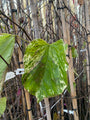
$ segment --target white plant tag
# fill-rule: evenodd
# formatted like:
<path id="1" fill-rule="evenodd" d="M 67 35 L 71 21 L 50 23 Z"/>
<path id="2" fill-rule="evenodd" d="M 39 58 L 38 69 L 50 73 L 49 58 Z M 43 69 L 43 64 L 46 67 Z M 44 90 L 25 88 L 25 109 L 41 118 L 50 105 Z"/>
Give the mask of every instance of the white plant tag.
<path id="1" fill-rule="evenodd" d="M 6 81 L 15 77 L 15 73 L 13 72 L 7 72 L 6 74 L 5 81 L 6 83 Z"/>
<path id="2" fill-rule="evenodd" d="M 15 70 L 16 75 L 20 75 L 24 74 L 24 68 L 17 68 L 19 69 Z"/>

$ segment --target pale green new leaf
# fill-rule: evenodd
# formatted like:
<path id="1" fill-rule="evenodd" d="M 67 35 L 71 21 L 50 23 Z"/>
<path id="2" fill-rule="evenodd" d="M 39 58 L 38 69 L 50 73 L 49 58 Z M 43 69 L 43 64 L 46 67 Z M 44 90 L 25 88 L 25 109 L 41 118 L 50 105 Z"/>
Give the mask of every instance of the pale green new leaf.
<path id="1" fill-rule="evenodd" d="M 26 49 L 26 51 L 24 57 L 24 62 L 25 72 L 22 79 L 22 82 L 24 86 L 31 94 L 36 96 L 37 100 L 40 101 L 44 98 L 47 97 L 52 97 L 61 94 L 67 86 L 68 82 L 67 81 L 67 67 L 68 65 L 66 59 L 66 52 L 65 54 L 66 47 L 62 40 L 58 40 L 57 42 L 50 44 L 46 43 L 44 40 L 40 39 L 39 39 L 31 42 Z"/>
<path id="2" fill-rule="evenodd" d="M 77 50 L 73 47 L 71 48 L 72 54 L 73 59 L 74 58 L 78 57 L 78 55 Z"/>
<path id="3" fill-rule="evenodd" d="M 5 62 L 6 60 L 8 64 L 10 64 L 10 60 L 13 52 L 15 40 L 15 36 L 8 34 L 1 34 L 0 37 L 0 54 L 5 60 Z M 7 67 L 7 64 L 3 61 L 1 57 L 0 58 L 0 91 L 1 91 L 5 76 L 5 71 Z"/>
<path id="4" fill-rule="evenodd" d="M 2 97 L 4 98 L 0 98 L 0 118 L 1 116 L 4 112 L 6 108 L 6 97 Z"/>

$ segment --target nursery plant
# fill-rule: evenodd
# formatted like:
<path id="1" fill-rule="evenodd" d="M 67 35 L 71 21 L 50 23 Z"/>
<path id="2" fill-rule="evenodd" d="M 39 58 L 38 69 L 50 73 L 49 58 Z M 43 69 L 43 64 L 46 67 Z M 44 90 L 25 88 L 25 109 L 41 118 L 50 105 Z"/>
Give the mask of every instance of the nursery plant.
<path id="1" fill-rule="evenodd" d="M 45 41 L 41 39 L 38 39 L 34 40 L 27 46 L 24 57 L 24 64 L 25 72 L 22 78 L 22 82 L 24 86 L 32 95 L 36 96 L 38 102 L 44 99 L 45 98 L 47 98 L 59 95 L 59 94 L 63 94 L 62 93 L 67 86 L 68 85 L 67 78 L 67 72 L 68 64 L 66 60 L 66 52 L 67 45 L 65 45 L 62 39 L 55 42 L 51 44 L 49 44 Z"/>
<path id="2" fill-rule="evenodd" d="M 68 64 L 66 60 L 66 52 L 67 45 L 65 45 L 62 39 L 55 42 L 51 44 L 49 44 L 43 40 L 41 39 L 38 39 L 34 40 L 27 46 L 26 51 L 24 57 L 24 64 L 25 72 L 22 78 L 22 82 L 24 86 L 32 95 L 36 96 L 38 102 L 45 98 L 47 98 L 55 96 L 61 94 L 67 86 L 68 85 L 67 78 L 67 72 Z M 11 57 L 13 53 L 14 45 L 15 41 L 15 37 L 13 35 L 7 34 L 1 34 L 0 37 L 0 67 L 3 69 L 0 69 L 0 91 L 2 90 L 2 86 L 4 82 L 5 78 L 6 70 L 8 67 L 9 66 Z M 1 115 L 4 111 L 6 106 L 6 98 L 2 98 L 0 99 L 1 109 L 2 109 L 0 113 Z"/>
<path id="3" fill-rule="evenodd" d="M 6 70 L 9 66 L 10 62 L 13 52 L 15 41 L 15 36 L 10 34 L 5 34 L 7 33 L 3 34 L 0 34 L 0 93 L 1 95 L 2 88 L 5 78 Z M 4 96 L 2 99 L 0 94 L 0 115 L 3 114 L 4 110 L 5 112 L 6 104 L 6 99 Z"/>

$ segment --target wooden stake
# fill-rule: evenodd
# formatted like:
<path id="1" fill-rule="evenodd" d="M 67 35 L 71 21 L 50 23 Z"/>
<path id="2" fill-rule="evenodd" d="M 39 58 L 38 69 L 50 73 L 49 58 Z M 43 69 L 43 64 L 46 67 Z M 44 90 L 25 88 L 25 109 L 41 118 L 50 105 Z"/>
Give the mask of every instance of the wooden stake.
<path id="1" fill-rule="evenodd" d="M 14 1 L 12 0 L 10 0 L 11 3 L 12 18 L 15 23 L 17 23 L 16 14 L 16 13 L 17 12 L 13 11 L 12 10 L 15 10 L 16 9 L 14 3 Z M 26 90 L 25 92 L 27 105 L 27 107 L 28 109 L 31 105 L 30 101 L 29 103 L 30 99 L 29 97 L 30 97 L 28 93 L 27 92 Z M 25 111 L 25 99 L 23 94 L 24 94 L 22 90 L 22 96 L 23 106 L 24 114 L 26 114 Z M 20 48 L 18 48 L 19 60 L 20 63 L 22 60 L 22 50 L 21 52 Z M 18 31 L 18 27 L 14 24 L 13 23 L 14 30 L 15 28 L 15 30 L 16 35 Z M 16 41 L 17 41 L 20 46 L 21 44 L 21 42 L 19 37 L 16 37 Z M 28 112 L 29 120 L 32 120 L 32 116 L 31 112 Z M 23 68 L 23 65 L 20 65 L 21 68 Z"/>
<path id="2" fill-rule="evenodd" d="M 29 92 L 25 90 L 25 94 L 27 102 L 27 108 L 29 111 L 28 112 L 29 120 L 33 120 L 32 116 L 31 107 L 30 96 Z"/>
<path id="3" fill-rule="evenodd" d="M 40 38 L 40 34 L 38 22 L 38 17 L 37 10 L 37 6 L 35 6 L 36 2 L 36 0 L 30 0 L 30 6 L 32 14 L 32 18 L 34 29 L 34 34 L 35 32 L 34 38 L 36 39 Z"/>
<path id="4" fill-rule="evenodd" d="M 64 120 L 64 114 L 63 107 L 64 109 L 63 104 L 63 96 L 62 94 L 61 101 L 61 120 Z"/>
<path id="5" fill-rule="evenodd" d="M 87 32 L 88 36 L 87 34 L 87 52 L 86 50 L 87 54 L 87 75 L 88 87 L 88 91 L 89 95 L 88 99 L 89 103 L 89 119 L 90 117 L 90 32 L 88 35 L 88 32 Z M 87 31 L 89 30 L 90 31 L 90 25 L 89 21 L 90 23 L 89 18 L 90 15 L 89 10 L 89 6 L 88 5 L 90 4 L 86 4 L 90 2 L 88 0 L 84 0 L 85 4 L 85 8 L 86 18 L 86 25 Z"/>
<path id="6" fill-rule="evenodd" d="M 74 73 L 73 66 L 72 55 L 71 50 L 70 48 L 69 54 L 69 58 L 67 58 L 67 60 L 69 64 L 68 72 L 69 78 L 70 87 L 71 91 L 71 95 L 72 97 L 76 97 L 76 91 L 73 84 L 74 84 L 75 80 L 74 79 Z M 67 14 L 65 10 L 65 17 L 64 15 L 63 10 L 61 10 L 61 16 L 63 31 L 63 36 L 64 42 L 68 44 L 69 46 L 70 44 L 70 31 L 69 33 L 70 29 L 70 26 L 69 25 L 65 23 L 65 18 L 66 15 L 67 17 Z M 74 120 L 79 120 L 78 113 L 77 100 L 76 99 L 72 99 L 72 101 L 74 112 Z M 67 53 L 68 55 L 68 50 Z"/>
<path id="7" fill-rule="evenodd" d="M 47 120 L 51 120 L 51 118 L 50 107 L 48 98 L 44 98 L 45 105 L 46 109 Z"/>

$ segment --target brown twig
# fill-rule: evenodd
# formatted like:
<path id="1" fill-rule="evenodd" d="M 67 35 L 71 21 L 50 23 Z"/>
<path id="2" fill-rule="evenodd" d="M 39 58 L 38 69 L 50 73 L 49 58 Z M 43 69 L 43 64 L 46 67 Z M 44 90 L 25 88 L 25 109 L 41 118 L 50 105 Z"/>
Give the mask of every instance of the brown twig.
<path id="1" fill-rule="evenodd" d="M 5 59 L 0 55 L 0 57 L 7 65 L 9 68 L 9 65 Z"/>
<path id="2" fill-rule="evenodd" d="M 28 35 L 24 28 L 23 28 L 18 24 L 11 19 L 0 10 L 0 14 L 1 14 L 13 23 L 21 29 L 25 34 L 28 38 L 30 41 L 31 39 L 29 35 Z"/>

